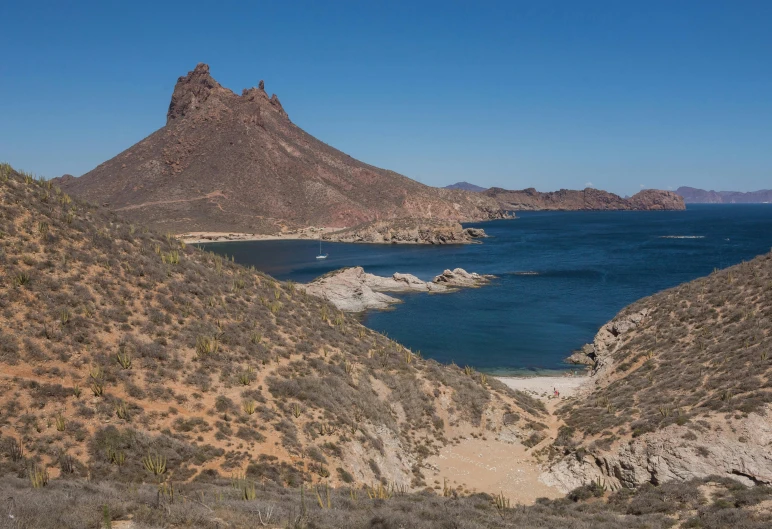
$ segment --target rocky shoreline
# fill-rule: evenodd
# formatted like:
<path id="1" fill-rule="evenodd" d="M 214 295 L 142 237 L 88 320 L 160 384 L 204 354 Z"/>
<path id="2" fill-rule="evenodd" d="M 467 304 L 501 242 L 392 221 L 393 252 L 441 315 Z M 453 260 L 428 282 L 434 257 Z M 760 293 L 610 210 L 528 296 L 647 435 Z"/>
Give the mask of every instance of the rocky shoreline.
<path id="1" fill-rule="evenodd" d="M 366 273 L 362 267 L 352 267 L 333 271 L 320 277 L 308 284 L 298 286 L 305 289 L 307 293 L 326 300 L 344 312 L 361 312 L 367 310 L 388 308 L 392 304 L 400 302 L 398 298 L 384 294 L 384 292 L 414 292 L 447 293 L 463 288 L 475 288 L 489 283 L 495 276 L 470 273 L 460 268 L 445 271 L 430 282 L 426 282 L 411 274 L 394 273 L 390 278 Z"/>
<path id="2" fill-rule="evenodd" d="M 385 244 L 431 244 L 435 245 L 450 244 L 466 244 L 475 242 L 479 239 L 487 237 L 483 229 L 475 228 L 463 228 L 459 222 L 449 222 L 426 219 L 398 219 L 386 221 L 375 221 L 350 228 L 325 234 L 322 238 L 327 241 L 337 242 Z"/>
<path id="3" fill-rule="evenodd" d="M 198 244 L 214 242 L 238 242 L 272 240 L 299 240 L 320 239 L 330 242 L 383 244 L 429 244 L 434 245 L 479 243 L 479 239 L 489 237 L 482 228 L 465 228 L 459 223 L 420 219 L 403 219 L 398 221 L 379 221 L 342 229 L 327 227 L 310 227 L 284 230 L 269 234 L 230 232 L 190 232 L 176 235 L 181 240 L 190 244 Z"/>

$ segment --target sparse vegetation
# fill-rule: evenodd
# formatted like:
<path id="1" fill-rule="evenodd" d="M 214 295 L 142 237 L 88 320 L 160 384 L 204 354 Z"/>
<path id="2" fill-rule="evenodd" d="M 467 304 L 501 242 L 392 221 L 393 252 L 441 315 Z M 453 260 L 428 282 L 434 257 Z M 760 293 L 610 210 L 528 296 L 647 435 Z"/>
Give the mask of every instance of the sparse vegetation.
<path id="1" fill-rule="evenodd" d="M 172 235 L 159 235 L 64 194 L 54 184 L 3 168 L 0 198 L 2 228 L 0 263 L 6 279 L 0 283 L 0 361 L 22 370 L 8 408 L 0 408 L 3 422 L 18 433 L 18 448 L 25 447 L 12 472 L 25 461 L 61 466 L 61 454 L 66 452 L 73 480 L 90 475 L 97 480 L 138 480 L 173 475 L 176 484 L 189 482 L 205 469 L 226 473 L 249 466 L 248 460 L 269 442 L 277 460 L 255 462 L 249 479 L 258 484 L 260 475 L 285 485 L 328 481 L 330 486 L 379 481 L 382 469 L 368 463 L 373 452 L 388 458 L 387 443 L 397 443 L 421 460 L 448 444 L 447 429 L 470 422 L 479 427 L 486 410 L 511 409 L 534 421 L 543 413 L 534 401 L 481 376 L 467 377 L 457 368 L 426 360 L 289 283 L 281 283 L 261 273 L 235 264 L 231 256 L 225 257 L 180 244 Z M 343 454 L 357 454 L 362 446 L 361 475 L 354 471 Z M 310 448 L 318 448 L 321 458 L 294 465 Z M 422 484 L 420 464 L 402 477 Z M 433 394 L 439 387 L 449 398 L 443 410 Z M 405 412 L 405 421 L 395 418 L 391 403 L 398 403 Z M 58 412 L 50 409 L 49 402 L 65 403 Z M 108 422 L 123 428 L 99 428 Z"/>
<path id="2" fill-rule="evenodd" d="M 747 414 L 760 411 L 772 401 L 772 364 L 767 355 L 772 343 L 772 253 L 646 298 L 625 309 L 618 317 L 646 310 L 651 311 L 633 332 L 622 335 L 623 344 L 612 353 L 612 360 L 624 373 L 596 389 L 590 398 L 569 403 L 561 411 L 561 415 L 570 426 L 587 436 L 596 436 L 604 431 L 628 431 L 637 436 L 674 424 L 685 424 L 709 414 Z"/>

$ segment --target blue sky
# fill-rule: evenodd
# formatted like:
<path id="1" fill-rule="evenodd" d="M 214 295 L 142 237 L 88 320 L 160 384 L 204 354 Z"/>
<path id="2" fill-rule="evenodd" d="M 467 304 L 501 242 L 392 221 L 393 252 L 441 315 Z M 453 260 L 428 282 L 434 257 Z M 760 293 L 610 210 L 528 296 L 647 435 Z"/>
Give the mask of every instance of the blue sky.
<path id="1" fill-rule="evenodd" d="M 747 190 L 772 187 L 772 1 L 582 1 L 436 2 L 360 1 L 140 2 L 23 2 L 7 0 L 0 4 L 3 33 L 0 53 L 0 159 L 47 177 L 84 173 L 163 126 L 174 82 L 200 62 L 207 62 L 218 82 L 238 92 L 265 79 L 267 92 L 278 94 L 291 119 L 311 134 L 365 162 L 394 170 L 433 186 L 465 180 L 485 186 L 547 190 L 592 186 L 630 195 L 644 186 L 668 189 L 686 185 L 709 188 Z"/>

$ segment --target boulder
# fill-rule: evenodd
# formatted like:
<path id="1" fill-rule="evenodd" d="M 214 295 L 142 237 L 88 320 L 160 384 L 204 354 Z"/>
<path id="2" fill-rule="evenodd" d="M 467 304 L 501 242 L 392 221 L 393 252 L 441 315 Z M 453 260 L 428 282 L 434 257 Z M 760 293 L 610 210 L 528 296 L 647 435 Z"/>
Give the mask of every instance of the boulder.
<path id="1" fill-rule="evenodd" d="M 433 279 L 433 283 L 453 288 L 474 287 L 489 283 L 491 279 L 496 277 L 492 275 L 482 275 L 475 273 L 470 273 L 461 268 L 457 268 L 451 271 L 447 269 L 441 274 L 437 276 Z"/>

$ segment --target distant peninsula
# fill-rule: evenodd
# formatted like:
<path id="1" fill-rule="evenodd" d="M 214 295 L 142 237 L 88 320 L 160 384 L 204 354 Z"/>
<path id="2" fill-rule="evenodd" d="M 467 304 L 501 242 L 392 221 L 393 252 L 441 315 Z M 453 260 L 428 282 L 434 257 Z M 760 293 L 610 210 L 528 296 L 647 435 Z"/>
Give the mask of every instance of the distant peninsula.
<path id="1" fill-rule="evenodd" d="M 682 186 L 677 189 L 676 193 L 684 199 L 685 203 L 702 204 L 739 204 L 768 203 L 772 203 L 772 189 L 748 192 L 728 191 L 709 191 L 697 188 Z"/>
<path id="2" fill-rule="evenodd" d="M 583 190 L 569 190 L 563 189 L 553 192 L 539 192 L 533 188 L 521 190 L 509 190 L 493 187 L 480 194 L 496 200 L 502 208 L 513 211 L 544 210 L 674 210 L 685 210 L 685 200 L 675 192 L 651 189 L 643 190 L 628 198 L 624 198 L 609 192 L 592 188 L 587 188 Z"/>

